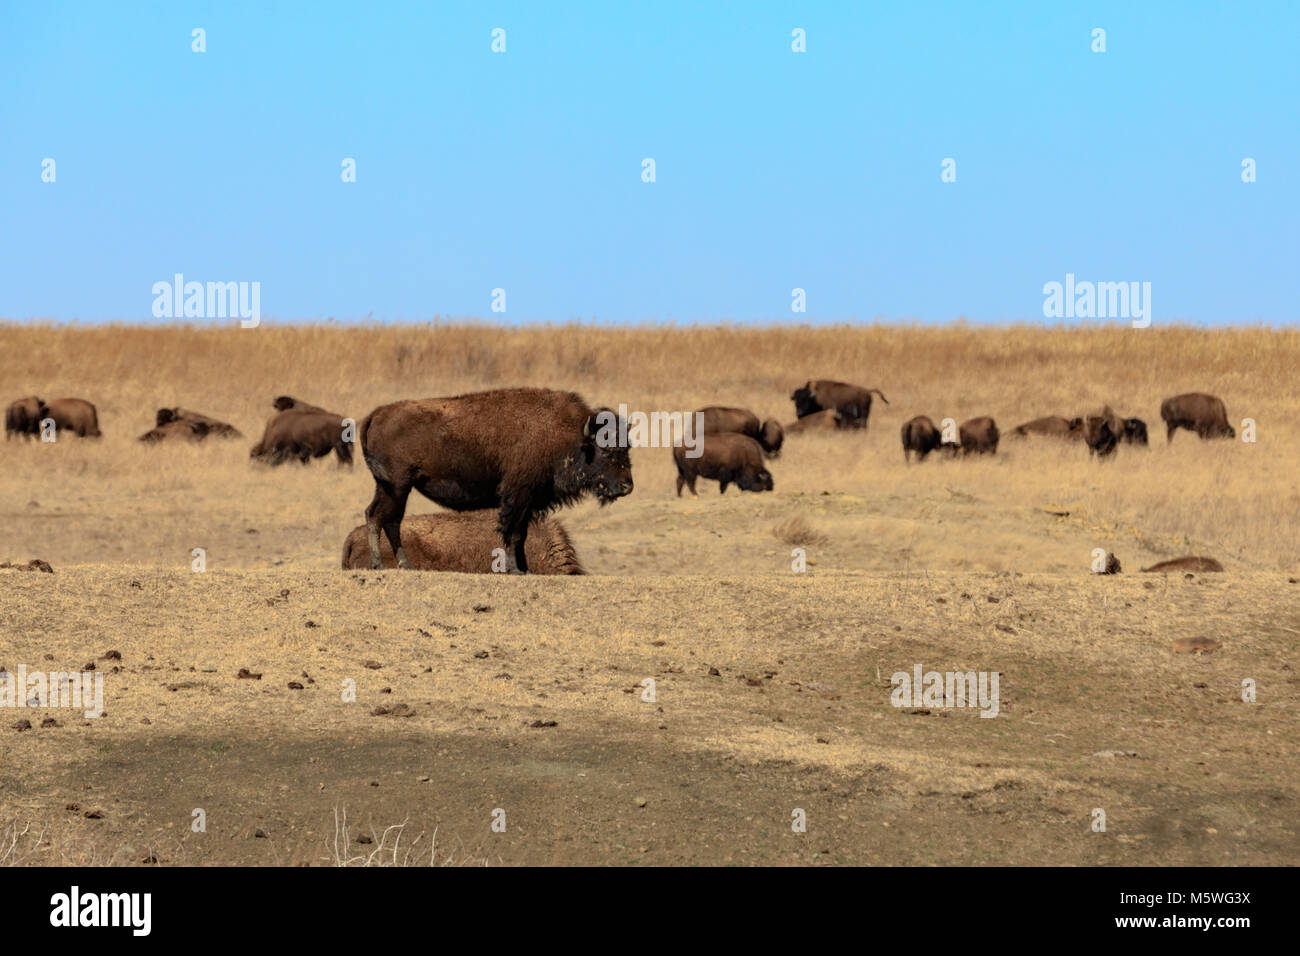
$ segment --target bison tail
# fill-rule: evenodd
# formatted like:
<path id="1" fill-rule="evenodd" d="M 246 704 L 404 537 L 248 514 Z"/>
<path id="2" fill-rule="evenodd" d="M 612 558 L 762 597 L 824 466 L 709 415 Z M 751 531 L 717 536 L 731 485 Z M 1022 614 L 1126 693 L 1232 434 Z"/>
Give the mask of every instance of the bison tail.
<path id="1" fill-rule="evenodd" d="M 870 389 L 868 393 L 873 393 L 879 397 L 884 404 L 890 404 L 887 399 L 879 389 Z"/>

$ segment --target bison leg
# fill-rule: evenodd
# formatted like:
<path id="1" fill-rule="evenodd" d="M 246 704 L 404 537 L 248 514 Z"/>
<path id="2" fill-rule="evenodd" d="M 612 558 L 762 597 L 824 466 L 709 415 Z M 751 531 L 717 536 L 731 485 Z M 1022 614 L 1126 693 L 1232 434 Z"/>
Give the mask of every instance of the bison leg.
<path id="1" fill-rule="evenodd" d="M 400 527 L 410 489 L 399 489 L 377 481 L 374 498 L 366 510 L 367 531 L 370 549 L 371 568 L 377 570 L 382 567 L 378 529 L 382 526 L 396 557 L 398 567 L 402 569 L 412 569 L 400 541 Z"/>
<path id="2" fill-rule="evenodd" d="M 506 498 L 501 505 L 499 527 L 503 540 L 505 553 L 506 573 L 528 574 L 525 546 L 528 528 L 532 518 L 532 510 L 528 505 Z"/>
<path id="3" fill-rule="evenodd" d="M 729 483 L 728 479 L 724 478 L 720 480 L 720 494 L 725 494 L 727 488 Z"/>
<path id="4" fill-rule="evenodd" d="M 677 497 L 681 497 L 682 488 L 685 483 L 684 479 L 680 472 L 679 472 L 676 478 L 676 493 Z"/>
<path id="5" fill-rule="evenodd" d="M 349 443 L 339 440 L 334 447 L 338 460 L 338 467 L 341 468 L 346 464 L 349 468 L 353 468 L 353 458 L 351 446 Z"/>
<path id="6" fill-rule="evenodd" d="M 1171 422 L 1167 424 L 1167 444 L 1171 443 L 1174 434 L 1177 429 L 1177 424 Z"/>

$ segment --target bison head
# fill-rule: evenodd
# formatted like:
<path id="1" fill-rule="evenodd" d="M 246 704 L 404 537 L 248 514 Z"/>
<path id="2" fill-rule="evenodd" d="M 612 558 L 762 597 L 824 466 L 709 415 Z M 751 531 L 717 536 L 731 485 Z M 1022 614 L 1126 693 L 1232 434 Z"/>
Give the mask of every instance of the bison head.
<path id="1" fill-rule="evenodd" d="M 810 381 L 800 388 L 791 393 L 791 398 L 795 405 L 797 418 L 802 418 L 822 410 L 822 406 L 817 401 Z"/>
<path id="2" fill-rule="evenodd" d="M 1126 442 L 1145 446 L 1149 444 L 1147 426 L 1143 420 L 1136 418 L 1127 418 L 1124 424 L 1124 438 Z"/>
<path id="3" fill-rule="evenodd" d="M 760 443 L 769 456 L 773 458 L 778 457 L 783 443 L 784 431 L 781 425 L 774 420 L 769 419 L 763 423 L 761 434 Z"/>
<path id="4" fill-rule="evenodd" d="M 156 427 L 161 427 L 177 419 L 176 410 L 171 408 L 159 408 L 156 414 Z"/>
<path id="5" fill-rule="evenodd" d="M 577 459 L 575 473 L 576 491 L 593 491 L 602 507 L 632 492 L 633 484 L 629 451 L 625 444 L 620 444 L 618 436 L 626 434 L 626 429 L 618 415 L 611 409 L 601 408 L 585 422 L 582 433 L 581 452 Z"/>

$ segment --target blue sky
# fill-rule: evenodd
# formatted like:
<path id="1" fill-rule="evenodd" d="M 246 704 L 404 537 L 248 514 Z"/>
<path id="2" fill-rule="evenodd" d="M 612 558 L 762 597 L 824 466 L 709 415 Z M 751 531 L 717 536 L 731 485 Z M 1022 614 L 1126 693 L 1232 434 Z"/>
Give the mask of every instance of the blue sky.
<path id="1" fill-rule="evenodd" d="M 503 321 L 1042 321 L 1043 285 L 1073 272 L 1080 280 L 1151 282 L 1154 321 L 1297 324 L 1295 277 L 1300 256 L 1300 4 L 1108 3 L 543 3 L 49 3 L 0 2 L 0 317 L 148 321 L 158 280 L 260 281 L 262 315 L 287 319 L 475 317 Z M 506 289 L 506 314 L 491 313 L 492 289 Z M 806 289 L 807 313 L 791 313 L 794 287 Z M 343 158 L 356 159 L 357 182 L 340 181 Z M 791 52 L 793 28 L 806 30 L 807 53 Z M 193 28 L 205 29 L 207 53 L 191 52 Z M 1241 182 L 1244 157 L 1256 160 L 1257 182 Z M 506 30 L 506 53 L 493 54 L 491 30 Z M 956 160 L 956 182 L 941 183 L 941 162 Z M 1106 29 L 1106 53 L 1091 51 L 1095 27 Z M 43 159 L 55 159 L 56 182 L 41 182 Z M 642 182 L 643 158 L 655 159 L 656 182 Z"/>

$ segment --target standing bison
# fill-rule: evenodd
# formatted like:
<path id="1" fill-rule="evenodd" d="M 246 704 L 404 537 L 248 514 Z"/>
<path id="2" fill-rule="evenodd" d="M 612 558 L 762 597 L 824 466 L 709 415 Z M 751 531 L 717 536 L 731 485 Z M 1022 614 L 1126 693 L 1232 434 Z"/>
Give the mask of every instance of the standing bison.
<path id="1" fill-rule="evenodd" d="M 906 462 L 910 462 L 910 454 L 916 452 L 918 461 L 924 461 L 928 454 L 938 448 L 941 443 L 941 434 L 928 416 L 921 415 L 913 418 L 902 426 L 901 437 Z"/>
<path id="2" fill-rule="evenodd" d="M 10 439 L 16 435 L 21 435 L 28 439 L 39 434 L 41 421 L 46 415 L 46 404 L 42 399 L 32 396 L 13 401 L 6 409 L 5 420 L 6 440 Z"/>
<path id="3" fill-rule="evenodd" d="M 971 419 L 961 424 L 959 428 L 960 446 L 963 455 L 976 454 L 996 454 L 999 441 L 999 432 L 995 422 L 991 417 L 984 416 Z"/>
<path id="4" fill-rule="evenodd" d="M 1175 431 L 1180 427 L 1196 433 L 1201 439 L 1218 438 L 1235 438 L 1235 430 L 1228 423 L 1225 406 L 1221 399 L 1205 393 L 1187 393 L 1164 400 L 1161 406 L 1161 416 L 1167 427 L 1167 443 L 1171 442 Z"/>
<path id="5" fill-rule="evenodd" d="M 353 462 L 351 443 L 345 433 L 345 419 L 340 415 L 300 401 L 288 396 L 279 396 L 272 403 L 279 411 L 268 420 L 262 439 L 250 451 L 250 458 L 277 466 L 295 458 L 305 465 L 312 459 L 323 457 L 334 451 L 340 467 L 344 465 L 351 467 Z"/>
<path id="6" fill-rule="evenodd" d="M 1147 446 L 1149 442 L 1147 425 L 1142 419 L 1130 417 L 1124 420 L 1124 430 L 1123 439 L 1126 443 Z"/>
<path id="7" fill-rule="evenodd" d="M 496 558 L 493 552 L 501 548 L 494 510 L 424 514 L 408 516 L 402 523 L 403 546 L 414 570 L 470 573 L 490 573 Z M 581 575 L 586 574 L 564 526 L 556 519 L 537 518 L 532 522 L 526 544 L 529 571 L 536 574 Z M 354 528 L 345 541 L 342 559 L 342 569 L 363 569 L 371 566 L 366 525 Z M 396 558 L 389 542 L 381 540 L 381 561 L 384 568 L 397 568 Z"/>
<path id="8" fill-rule="evenodd" d="M 62 398 L 50 401 L 43 411 L 42 419 L 52 419 L 58 432 L 70 432 L 81 437 L 102 437 L 98 425 L 96 407 L 91 403 L 83 399 L 75 398 Z"/>
<path id="9" fill-rule="evenodd" d="M 838 412 L 841 427 L 866 429 L 874 393 L 886 404 L 890 403 L 878 389 L 869 389 L 832 380 L 810 380 L 802 387 L 792 392 L 791 398 L 795 405 L 797 418 L 803 418 L 821 411 L 833 409 Z"/>
<path id="10" fill-rule="evenodd" d="M 764 466 L 761 446 L 753 439 L 737 433 L 715 433 L 704 437 L 700 457 L 692 458 L 686 456 L 684 447 L 673 447 L 673 456 L 677 470 L 676 491 L 679 498 L 684 485 L 696 496 L 696 479 L 703 477 L 719 481 L 720 493 L 724 494 L 729 484 L 734 483 L 743 491 L 773 491 L 773 478 Z"/>
<path id="11" fill-rule="evenodd" d="M 510 388 L 444 398 L 402 401 L 376 408 L 357 428 L 364 457 L 377 485 L 366 514 L 371 568 L 381 568 L 380 528 L 386 534 L 400 568 L 412 568 L 401 543 L 401 521 L 412 488 L 439 504 L 457 511 L 499 507 L 497 530 L 504 546 L 507 572 L 526 573 L 529 567 L 525 547 L 532 520 L 556 508 L 576 502 L 590 491 L 604 505 L 633 492 L 629 450 L 606 436 L 623 432 L 615 414 L 607 410 L 594 411 L 575 393 L 533 388 Z"/>
<path id="12" fill-rule="evenodd" d="M 778 422 L 770 419 L 761 423 L 756 415 L 747 409 L 721 406 L 709 406 L 699 410 L 703 417 L 703 433 L 737 433 L 746 435 L 759 442 L 766 454 L 772 458 L 778 457 L 784 438 L 784 430 Z"/>

